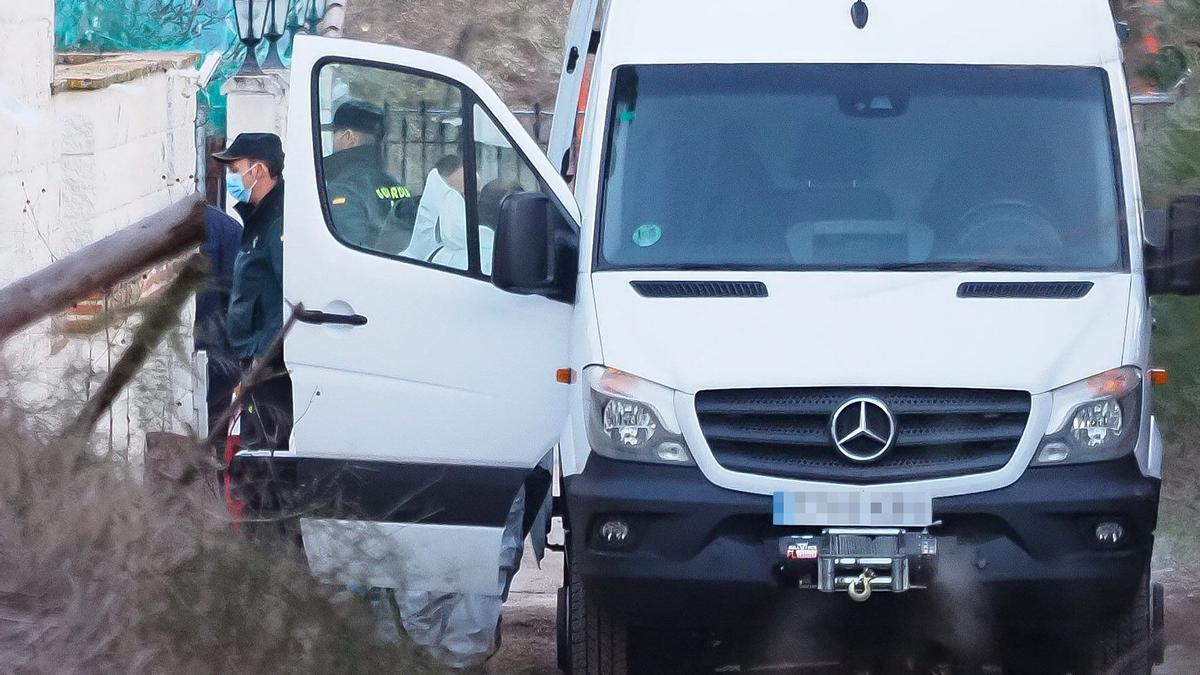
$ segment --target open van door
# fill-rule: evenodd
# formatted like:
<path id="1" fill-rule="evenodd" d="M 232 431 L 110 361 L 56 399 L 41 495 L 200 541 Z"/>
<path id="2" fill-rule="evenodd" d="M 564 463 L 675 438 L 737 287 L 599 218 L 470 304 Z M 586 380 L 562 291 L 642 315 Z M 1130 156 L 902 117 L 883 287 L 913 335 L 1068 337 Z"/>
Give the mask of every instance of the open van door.
<path id="1" fill-rule="evenodd" d="M 552 162 L 558 169 L 561 175 L 567 175 L 569 168 L 569 158 L 567 154 L 571 149 L 575 134 L 580 123 L 579 115 L 586 102 L 586 92 L 590 77 L 588 57 L 594 53 L 598 34 L 594 31 L 600 0 L 575 0 L 568 21 L 560 78 L 547 153 Z"/>
<path id="2" fill-rule="evenodd" d="M 542 297 L 502 292 L 490 282 L 491 250 L 501 200 L 511 193 L 543 192 L 576 229 L 579 211 L 565 182 L 501 100 L 474 72 L 458 62 L 422 52 L 349 40 L 302 37 L 296 41 L 290 98 L 284 254 L 285 301 L 305 308 L 285 342 L 284 353 L 294 387 L 295 425 L 290 445 L 300 485 L 322 486 L 329 500 L 304 512 L 300 527 L 309 564 L 320 577 L 418 591 L 495 593 L 502 536 L 518 491 L 556 443 L 566 417 L 567 386 L 556 382 L 556 370 L 566 367 L 571 304 Z"/>

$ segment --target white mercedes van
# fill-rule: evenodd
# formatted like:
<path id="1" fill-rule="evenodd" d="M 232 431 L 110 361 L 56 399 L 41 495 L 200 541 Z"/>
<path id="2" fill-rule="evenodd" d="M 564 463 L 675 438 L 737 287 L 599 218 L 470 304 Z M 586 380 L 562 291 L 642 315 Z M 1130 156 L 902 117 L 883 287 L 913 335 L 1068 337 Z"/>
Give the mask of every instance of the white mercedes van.
<path id="1" fill-rule="evenodd" d="M 568 567 L 560 600 L 561 665 L 575 674 L 661 669 L 665 642 L 768 622 L 784 642 L 840 622 L 862 627 L 904 610 L 983 614 L 979 645 L 1032 633 L 1045 664 L 1059 657 L 1076 672 L 1148 672 L 1160 645 L 1162 608 L 1149 575 L 1162 469 L 1161 438 L 1151 411 L 1149 294 L 1196 291 L 1199 205 L 1179 201 L 1166 233 L 1145 232 L 1130 108 L 1115 21 L 1105 0 L 979 2 L 887 0 L 581 0 L 574 9 L 549 159 L 491 88 L 466 66 L 431 54 L 346 40 L 300 38 L 292 67 L 284 283 L 287 302 L 303 306 L 283 347 L 294 388 L 295 425 L 288 449 L 244 449 L 238 459 L 339 496 L 304 515 L 301 527 L 310 564 L 319 575 L 349 569 L 379 587 L 464 592 L 492 591 L 515 496 L 524 487 L 523 537 L 548 483 L 544 459 L 556 448 Z M 323 169 L 332 141 L 323 123 L 346 90 L 395 114 L 437 114 L 416 148 L 392 149 L 389 167 L 417 192 L 427 176 L 418 154 L 453 154 L 461 159 L 458 263 L 447 264 L 343 233 Z M 334 533 L 365 532 L 382 547 L 401 552 L 405 565 L 359 568 Z M 877 644 L 893 633 L 867 626 L 855 642 Z M 781 605 L 810 611 L 796 620 L 779 618 Z"/>

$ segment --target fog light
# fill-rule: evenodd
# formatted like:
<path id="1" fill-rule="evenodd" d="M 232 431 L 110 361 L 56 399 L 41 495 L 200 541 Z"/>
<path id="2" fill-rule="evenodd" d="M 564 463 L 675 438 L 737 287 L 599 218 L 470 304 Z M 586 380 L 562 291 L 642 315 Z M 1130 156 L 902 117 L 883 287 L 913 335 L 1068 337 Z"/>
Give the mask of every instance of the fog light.
<path id="1" fill-rule="evenodd" d="M 621 548 L 628 544 L 631 531 L 630 525 L 626 521 L 619 519 L 611 519 L 604 522 L 599 529 L 599 537 L 602 542 L 609 547 L 614 548 Z"/>
<path id="2" fill-rule="evenodd" d="M 1059 442 L 1054 442 L 1044 446 L 1039 453 L 1037 459 L 1038 463 L 1049 463 L 1060 462 L 1066 459 L 1069 455 L 1070 449 L 1066 444 Z"/>
<path id="3" fill-rule="evenodd" d="M 681 444 L 672 442 L 665 442 L 658 446 L 657 451 L 657 457 L 665 462 L 682 463 L 687 463 L 690 459 L 689 454 Z"/>
<path id="4" fill-rule="evenodd" d="M 1120 544 L 1124 539 L 1126 533 L 1124 529 L 1119 523 L 1107 521 L 1098 524 L 1095 528 L 1094 533 L 1097 541 L 1103 545 L 1112 546 Z"/>

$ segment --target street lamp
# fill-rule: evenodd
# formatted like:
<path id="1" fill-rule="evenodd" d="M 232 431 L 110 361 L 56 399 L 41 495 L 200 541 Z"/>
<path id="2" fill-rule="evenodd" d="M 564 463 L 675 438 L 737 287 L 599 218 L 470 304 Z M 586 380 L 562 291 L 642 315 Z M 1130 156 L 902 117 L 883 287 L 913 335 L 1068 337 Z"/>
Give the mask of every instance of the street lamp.
<path id="1" fill-rule="evenodd" d="M 296 0 L 290 4 L 287 20 L 287 28 L 289 33 L 294 37 L 299 34 L 304 27 L 304 15 L 308 0 Z"/>
<path id="2" fill-rule="evenodd" d="M 277 11 L 277 4 L 279 0 L 267 0 L 267 17 L 264 36 L 269 42 L 268 54 L 261 67 L 268 70 L 284 70 L 286 67 L 282 61 L 278 49 L 278 42 L 285 34 L 288 11 L 286 7 L 291 0 L 282 0 L 285 4 L 285 12 L 280 15 Z"/>
<path id="3" fill-rule="evenodd" d="M 234 0 L 235 17 L 239 39 L 246 46 L 247 52 L 246 57 L 238 75 L 261 75 L 262 71 L 257 58 L 256 49 L 264 34 L 268 0 Z"/>
<path id="4" fill-rule="evenodd" d="M 306 0 L 306 6 L 305 19 L 308 24 L 308 29 L 309 33 L 314 35 L 318 34 L 318 25 L 324 17 L 327 8 L 328 0 Z"/>

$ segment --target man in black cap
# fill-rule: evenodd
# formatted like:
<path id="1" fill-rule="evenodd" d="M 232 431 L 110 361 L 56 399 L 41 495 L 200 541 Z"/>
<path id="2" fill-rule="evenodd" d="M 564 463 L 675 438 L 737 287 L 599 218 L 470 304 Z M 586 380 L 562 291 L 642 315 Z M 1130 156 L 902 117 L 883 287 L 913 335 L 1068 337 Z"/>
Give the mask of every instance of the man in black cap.
<path id="1" fill-rule="evenodd" d="M 267 378 L 248 392 L 248 404 L 244 409 L 249 425 L 243 424 L 243 442 L 283 447 L 290 432 L 292 410 L 291 389 L 281 351 L 269 349 L 282 328 L 283 294 L 282 288 L 284 183 L 282 177 L 284 154 L 279 136 L 268 133 L 244 133 L 238 135 L 228 149 L 212 156 L 227 167 L 227 189 L 240 202 L 234 207 L 242 219 L 244 227 L 239 250 L 235 258 L 227 321 L 227 332 L 231 348 L 245 370 L 263 362 L 270 369 Z"/>
<path id="2" fill-rule="evenodd" d="M 351 244 L 373 250 L 395 253 L 406 248 L 411 235 L 416 205 L 409 190 L 384 170 L 384 160 L 381 144 L 385 132 L 384 115 L 377 107 L 361 101 L 351 100 L 340 105 L 334 114 L 332 122 L 324 127 L 332 132 L 333 153 L 323 159 L 323 168 L 333 225 L 342 238 Z"/>

